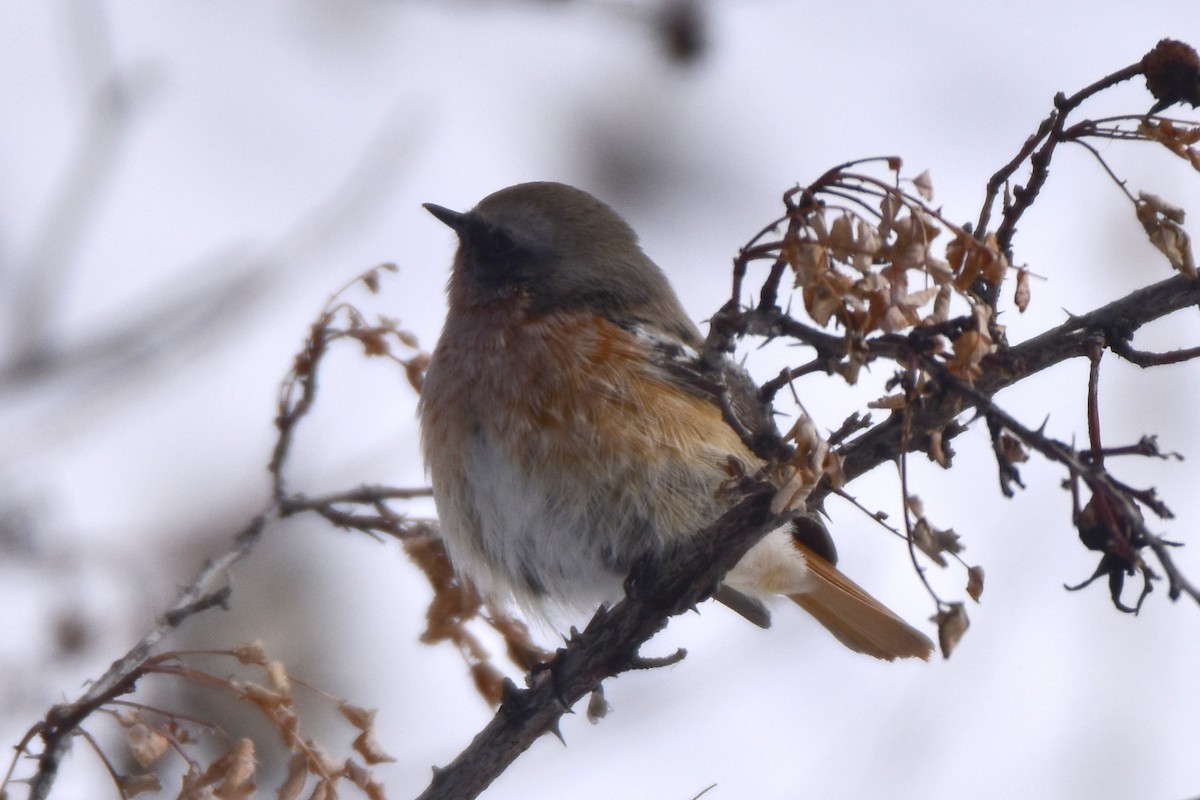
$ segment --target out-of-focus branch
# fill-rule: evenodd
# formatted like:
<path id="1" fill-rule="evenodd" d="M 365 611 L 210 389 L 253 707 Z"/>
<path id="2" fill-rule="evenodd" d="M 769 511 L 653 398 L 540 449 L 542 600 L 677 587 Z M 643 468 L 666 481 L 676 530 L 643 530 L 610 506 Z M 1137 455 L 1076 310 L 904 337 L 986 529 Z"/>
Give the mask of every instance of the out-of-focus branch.
<path id="1" fill-rule="evenodd" d="M 353 235 L 383 207 L 382 200 L 396 187 L 395 175 L 412 151 L 415 131 L 410 121 L 397 118 L 383 124 L 339 185 L 274 241 L 254 249 L 225 247 L 171 279 L 170 288 L 153 290 L 131 303 L 129 312 L 113 315 L 117 323 L 78 343 L 66 346 L 53 342 L 49 326 L 55 316 L 48 304 L 58 295 L 75 250 L 65 246 L 79 237 L 98 210 L 103 181 L 110 181 L 119 163 L 113 152 L 117 144 L 102 150 L 103 137 L 89 143 L 78 167 L 97 188 L 89 193 L 74 185 L 85 178 L 64 177 L 64 211 L 50 210 L 42 224 L 46 246 L 35 245 L 32 256 L 18 268 L 24 284 L 10 295 L 22 315 L 12 319 L 25 343 L 0 360 L 0 391 L 11 391 L 39 381 L 87 373 L 94 385 L 127 385 L 131 370 L 158 363 L 164 355 L 179 362 L 179 347 L 204 340 L 205 334 L 237 328 L 226 323 L 251 311 L 271 286 L 316 259 L 334 243 Z M 112 125 L 114 136 L 128 137 L 127 125 Z M 93 396 L 93 390 L 76 396 Z"/>
<path id="2" fill-rule="evenodd" d="M 101 9 L 70 6 L 71 38 L 64 50 L 77 54 L 76 77 L 80 78 L 86 94 L 84 120 L 76 145 L 24 257 L 13 260 L 8 310 L 10 363 L 17 374 L 38 370 L 51 356 L 51 335 L 57 301 L 80 247 L 107 190 L 111 187 L 136 117 L 148 103 L 153 74 L 149 66 L 125 70 L 114 64 L 106 20 Z"/>

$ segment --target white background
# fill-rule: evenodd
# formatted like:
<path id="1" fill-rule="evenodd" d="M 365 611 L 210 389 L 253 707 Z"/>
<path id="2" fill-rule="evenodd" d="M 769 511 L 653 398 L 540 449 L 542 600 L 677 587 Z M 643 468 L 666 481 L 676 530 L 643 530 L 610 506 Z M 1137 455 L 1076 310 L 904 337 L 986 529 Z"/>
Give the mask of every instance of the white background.
<path id="1" fill-rule="evenodd" d="M 694 65 L 672 64 L 635 7 L 598 2 L 298 2 L 5 3 L 0 10 L 0 358 L 7 367 L 28 335 L 76 361 L 33 375 L 2 374 L 0 418 L 0 735 L 7 747 L 54 702 L 71 697 L 137 639 L 172 595 L 265 502 L 276 387 L 327 295 L 370 266 L 397 263 L 379 298 L 351 292 L 366 308 L 398 318 L 432 348 L 440 323 L 453 235 L 419 208 L 424 200 L 464 209 L 495 189 L 523 180 L 561 179 L 599 194 L 628 218 L 699 320 L 723 303 L 735 250 L 777 213 L 782 192 L 851 157 L 900 154 L 910 177 L 927 168 L 949 219 L 974 220 L 986 178 L 1013 155 L 1063 90 L 1070 93 L 1136 60 L 1163 36 L 1200 42 L 1192 1 L 1131 4 L 730 2 L 705 4 L 709 48 Z M 689 657 L 673 669 L 625 675 L 605 687 L 614 711 L 600 724 L 565 718 L 566 746 L 541 740 L 492 787 L 487 797 L 690 798 L 715 783 L 705 798 L 1181 798 L 1198 796 L 1200 608 L 1155 591 L 1138 619 L 1115 612 L 1102 585 L 1066 594 L 1097 562 L 1076 540 L 1059 471 L 1035 459 L 1022 470 L 1030 490 L 1002 500 L 982 427 L 960 438 L 954 473 L 914 463 L 913 485 L 934 521 L 964 535 L 967 561 L 987 568 L 987 589 L 952 660 L 885 665 L 847 652 L 791 607 L 764 633 L 716 606 L 674 621 L 648 653 L 688 647 Z M 188 625 L 180 646 L 260 638 L 298 674 L 361 705 L 379 707 L 380 738 L 399 761 L 376 770 L 394 798 L 414 796 L 490 717 L 453 650 L 418 645 L 428 588 L 395 545 L 302 522 L 277 527 L 236 577 L 233 610 Z M 1029 314 L 1005 314 L 1013 342 L 1170 273 L 1145 240 L 1128 204 L 1088 154 L 1060 151 L 1046 192 L 1019 228 L 1016 259 L 1039 273 Z M 319 492 L 367 483 L 421 484 L 412 393 L 396 370 L 344 347 L 327 366 L 317 415 L 304 430 L 291 470 L 297 486 Z M 1102 384 L 1106 442 L 1125 445 L 1150 432 L 1193 461 L 1115 465 L 1133 485 L 1155 485 L 1179 519 L 1151 527 L 1190 543 L 1176 557 L 1198 579 L 1194 364 L 1145 372 L 1106 359 Z M 831 506 L 845 570 L 914 622 L 932 613 L 900 546 L 847 506 Z M 1074 362 L 1001 396 L 1025 423 L 1082 442 L 1086 365 Z M 1129 183 L 1200 213 L 1200 176 L 1149 146 L 1100 146 Z M 75 748 L 56 796 L 90 798 L 110 791 L 87 750 Z M 116 76 L 130 101 L 115 131 L 91 124 L 98 88 Z M 835 428 L 852 406 L 823 379 L 803 399 L 823 428 Z M 1145 347 L 1195 346 L 1200 322 L 1191 312 L 1137 340 Z M 1152 100 L 1136 80 L 1088 109 L 1093 116 L 1146 111 Z M 851 488 L 865 503 L 896 511 L 895 474 L 885 468 Z M 121 357 L 87 357 L 86 344 L 153 314 Z M 806 357 L 783 350 L 750 360 L 763 376 Z M 961 597 L 965 574 L 955 568 L 932 576 L 948 597 Z M 83 637 L 65 647 L 61 629 Z"/>

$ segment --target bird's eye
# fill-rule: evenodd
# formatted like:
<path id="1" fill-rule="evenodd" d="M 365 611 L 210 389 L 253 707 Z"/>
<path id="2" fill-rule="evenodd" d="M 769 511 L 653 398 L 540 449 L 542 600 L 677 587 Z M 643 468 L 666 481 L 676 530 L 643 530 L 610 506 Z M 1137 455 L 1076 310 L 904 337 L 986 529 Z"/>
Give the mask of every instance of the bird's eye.
<path id="1" fill-rule="evenodd" d="M 486 235 L 481 237 L 480 248 L 484 256 L 490 259 L 502 259 L 512 254 L 516 249 L 516 244 L 512 237 L 502 229 L 494 228 L 487 231 Z"/>

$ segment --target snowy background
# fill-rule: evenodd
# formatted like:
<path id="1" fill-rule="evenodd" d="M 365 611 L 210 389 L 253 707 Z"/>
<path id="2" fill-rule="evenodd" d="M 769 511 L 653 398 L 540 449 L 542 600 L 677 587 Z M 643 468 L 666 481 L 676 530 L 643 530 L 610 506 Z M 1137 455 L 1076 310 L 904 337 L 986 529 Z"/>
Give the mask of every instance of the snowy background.
<path id="1" fill-rule="evenodd" d="M 1079 6 L 1041 2 L 820 4 L 765 0 L 702 3 L 706 48 L 690 63 L 672 59 L 646 16 L 655 5 L 607 2 L 60 2 L 0 4 L 0 710 L 0 739 L 7 748 L 53 703 L 74 696 L 139 637 L 172 595 L 265 502 L 276 388 L 326 297 L 362 271 L 386 261 L 399 265 L 377 298 L 353 290 L 348 298 L 398 319 L 431 348 L 439 329 L 453 236 L 419 207 L 427 201 L 462 209 L 511 182 L 561 179 L 596 193 L 626 215 L 699 320 L 723 303 L 735 250 L 777 213 L 782 192 L 849 158 L 901 154 L 910 177 L 927 168 L 949 219 L 975 219 L 986 178 L 1013 155 L 1061 91 L 1072 92 L 1136 60 L 1163 36 L 1200 43 L 1194 0 Z M 668 670 L 625 675 L 605 687 L 614 711 L 595 727 L 580 715 L 564 720 L 565 749 L 552 737 L 538 742 L 485 796 L 639 797 L 718 798 L 1184 798 L 1200 796 L 1199 608 L 1156 591 L 1137 620 L 1114 611 L 1101 584 L 1075 595 L 1061 589 L 1090 575 L 1096 560 L 1077 543 L 1058 471 L 1035 459 L 1022 470 L 1030 489 L 1011 501 L 1001 499 L 983 428 L 956 441 L 960 462 L 949 476 L 918 464 L 912 481 L 934 523 L 955 528 L 988 576 L 982 604 L 968 608 L 973 625 L 952 660 L 888 665 L 848 653 L 801 614 L 783 608 L 765 633 L 716 606 L 674 621 L 648 652 L 688 647 L 688 659 Z M 226 646 L 256 637 L 304 678 L 379 712 L 380 738 L 399 761 L 376 770 L 394 799 L 416 795 L 490 717 L 454 651 L 418 645 L 428 586 L 395 546 L 301 521 L 278 526 L 236 576 L 233 610 L 189 623 L 177 644 Z M 1005 315 L 1013 342 L 1168 274 L 1122 198 L 1089 155 L 1061 150 L 1047 190 L 1017 234 L 1017 260 L 1038 271 L 1030 313 Z M 304 428 L 290 474 L 299 488 L 334 491 L 361 483 L 422 484 L 412 393 L 397 370 L 344 348 L 329 362 L 316 415 Z M 1164 532 L 1190 543 L 1177 557 L 1186 574 L 1200 580 L 1194 466 L 1200 450 L 1192 409 L 1199 382 L 1195 364 L 1144 372 L 1105 360 L 1105 440 L 1121 445 L 1149 432 L 1190 461 L 1118 465 L 1118 476 L 1157 488 L 1179 518 Z M 846 505 L 831 506 L 845 570 L 914 622 L 932 613 L 900 547 Z M 1000 396 L 1028 424 L 1065 439 L 1082 432 L 1086 366 L 1075 362 Z M 1152 147 L 1103 148 L 1134 189 L 1147 189 L 1200 214 L 1200 180 Z M 113 796 L 93 757 L 77 746 L 58 785 L 58 798 Z M 1196 345 L 1200 323 L 1193 312 L 1138 338 L 1145 348 Z M 1137 80 L 1085 110 L 1092 116 L 1146 110 L 1152 101 Z M 826 380 L 804 401 L 823 428 L 837 427 L 848 408 Z M 895 474 L 883 468 L 851 488 L 865 502 L 896 510 Z M 962 570 L 933 575 L 948 596 L 962 596 Z M 783 363 L 765 357 L 750 366 L 769 376 Z"/>

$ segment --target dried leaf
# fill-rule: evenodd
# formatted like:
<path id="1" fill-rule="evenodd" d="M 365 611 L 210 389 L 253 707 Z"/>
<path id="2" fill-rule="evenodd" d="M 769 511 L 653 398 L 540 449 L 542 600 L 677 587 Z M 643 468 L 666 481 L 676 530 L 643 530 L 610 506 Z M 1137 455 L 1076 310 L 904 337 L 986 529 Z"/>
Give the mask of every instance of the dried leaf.
<path id="1" fill-rule="evenodd" d="M 1200 126 L 1179 125 L 1169 120 L 1162 120 L 1156 123 L 1144 119 L 1139 125 L 1138 132 L 1147 139 L 1161 144 L 1176 155 L 1188 161 L 1193 169 L 1200 170 L 1200 153 L 1193 147 L 1200 139 Z"/>
<path id="2" fill-rule="evenodd" d="M 890 235 L 895 223 L 896 214 L 900 207 L 900 203 L 895 196 L 890 192 L 886 192 L 880 201 L 880 221 L 878 226 L 879 236 L 885 239 Z"/>
<path id="3" fill-rule="evenodd" d="M 253 740 L 242 738 L 230 750 L 210 765 L 200 778 L 200 785 L 193 784 L 191 796 L 204 797 L 203 788 L 220 785 L 211 796 L 227 800 L 245 800 L 253 796 L 256 787 L 254 779 L 257 764 Z"/>
<path id="4" fill-rule="evenodd" d="M 930 315 L 925 318 L 924 322 L 931 325 L 944 322 L 949 319 L 950 302 L 952 294 L 951 285 L 947 283 L 941 285 L 937 294 L 934 300 L 933 309 Z"/>
<path id="5" fill-rule="evenodd" d="M 1197 277 L 1195 258 L 1191 248 L 1190 237 L 1181 225 L 1184 215 L 1184 211 L 1151 194 L 1141 193 L 1136 204 L 1136 214 L 1153 245 L 1164 254 L 1175 269 L 1193 278 Z"/>
<path id="6" fill-rule="evenodd" d="M 1007 267 L 1007 259 L 1000 253 L 997 240 L 993 234 L 989 234 L 982 242 L 961 230 L 946 246 L 946 258 L 955 274 L 954 285 L 961 291 L 967 291 L 979 278 L 994 284 L 1002 283 Z"/>
<path id="7" fill-rule="evenodd" d="M 799 287 L 809 287 L 829 271 L 829 253 L 827 248 L 815 242 L 804 240 L 787 242 L 781 250 L 781 255 L 791 267 L 795 275 L 794 286 Z"/>
<path id="8" fill-rule="evenodd" d="M 369 800 L 386 800 L 386 796 L 383 785 L 377 782 L 373 781 L 367 785 L 361 787 Z"/>
<path id="9" fill-rule="evenodd" d="M 795 449 L 787 464 L 783 467 L 779 482 L 780 487 L 772 501 L 773 513 L 782 513 L 786 510 L 804 509 L 806 499 L 824 475 L 828 467 L 840 472 L 841 464 L 827 442 L 821 437 L 813 420 L 802 411 L 798 418 L 784 439 L 794 444 Z M 831 476 L 831 480 L 837 480 L 838 476 Z"/>
<path id="10" fill-rule="evenodd" d="M 470 673 L 476 688 L 485 701 L 494 706 L 499 706 L 503 696 L 504 675 L 494 666 L 489 662 L 482 662 L 471 665 Z"/>
<path id="11" fill-rule="evenodd" d="M 844 309 L 841 295 L 835 291 L 827 281 L 804 287 L 803 294 L 805 307 L 810 317 L 817 326 L 825 327 L 833 316 Z"/>
<path id="12" fill-rule="evenodd" d="M 169 740 L 159 732 L 140 722 L 131 726 L 127 732 L 127 741 L 132 755 L 143 768 L 147 768 L 156 762 L 166 751 L 170 746 Z"/>
<path id="13" fill-rule="evenodd" d="M 971 383 L 982 374 L 982 362 L 985 357 L 994 351 L 995 347 L 989 332 L 985 329 L 964 331 L 953 343 L 954 357 L 948 360 L 946 365 L 950 372 Z"/>
<path id="14" fill-rule="evenodd" d="M 152 773 L 139 773 L 130 775 L 122 775 L 119 780 L 120 787 L 125 797 L 133 797 L 144 792 L 160 792 L 162 788 L 158 776 Z"/>
<path id="15" fill-rule="evenodd" d="M 939 645 L 944 658 L 948 659 L 956 647 L 969 626 L 969 621 L 963 604 L 956 602 L 947 604 L 945 608 L 939 611 L 931 620 L 937 624 L 938 630 Z"/>
<path id="16" fill-rule="evenodd" d="M 276 660 L 267 663 L 266 670 L 269 681 L 273 689 L 280 693 L 285 695 L 290 693 L 290 680 L 283 662 Z"/>
<path id="17" fill-rule="evenodd" d="M 364 759 L 367 763 L 373 765 L 388 762 L 394 762 L 396 759 L 385 751 L 379 743 L 373 729 L 369 728 L 361 733 L 353 742 L 353 747 Z"/>
<path id="18" fill-rule="evenodd" d="M 371 781 L 371 773 L 363 765 L 359 764 L 349 757 L 344 763 L 342 769 L 342 776 L 361 789 Z"/>
<path id="19" fill-rule="evenodd" d="M 913 181 L 914 186 L 921 197 L 927 202 L 933 200 L 933 188 L 929 170 L 923 170 Z"/>
<path id="20" fill-rule="evenodd" d="M 940 566 L 944 567 L 948 564 L 935 547 L 932 528 L 925 519 L 919 519 L 911 528 L 910 536 L 914 545 Z"/>
<path id="21" fill-rule="evenodd" d="M 911 527 L 912 540 L 914 545 L 941 567 L 948 566 L 942 553 L 957 554 L 963 550 L 959 535 L 952 529 L 938 529 L 931 525 L 923 513 L 921 502 L 917 496 L 911 494 L 906 502 L 910 510 L 917 519 Z"/>
<path id="22" fill-rule="evenodd" d="M 944 468 L 949 468 L 948 460 L 943 449 L 943 432 L 940 430 L 935 430 L 930 435 L 929 455 L 935 463 Z"/>
<path id="23" fill-rule="evenodd" d="M 984 570 L 982 566 L 971 566 L 968 570 L 968 581 L 966 589 L 967 593 L 974 601 L 979 602 L 984 588 Z"/>
<path id="24" fill-rule="evenodd" d="M 942 289 L 936 286 L 919 291 L 906 294 L 897 301 L 897 307 L 901 310 L 908 325 L 916 325 L 922 321 L 917 310 L 940 297 Z"/>
<path id="25" fill-rule="evenodd" d="M 487 606 L 487 618 L 490 625 L 503 637 L 506 647 L 506 655 L 513 664 L 526 673 L 538 666 L 549 662 L 553 654 L 537 645 L 532 637 L 528 626 L 505 609 L 490 602 Z"/>
<path id="26" fill-rule="evenodd" d="M 856 249 L 851 259 L 851 264 L 854 269 L 862 273 L 868 272 L 882 248 L 882 242 L 875 229 L 864 220 L 859 219 L 856 226 Z"/>
<path id="27" fill-rule="evenodd" d="M 244 786 L 253 782 L 257 764 L 254 742 L 248 738 L 242 738 L 230 752 L 233 756 L 223 776 L 223 785 Z"/>
<path id="28" fill-rule="evenodd" d="M 831 228 L 827 242 L 832 258 L 843 263 L 849 263 L 852 258 L 856 248 L 850 217 L 844 213 L 835 219 Z"/>
<path id="29" fill-rule="evenodd" d="M 824 457 L 820 465 L 822 473 L 834 489 L 840 489 L 845 485 L 846 481 L 843 458 L 837 451 L 827 445 Z"/>
<path id="30" fill-rule="evenodd" d="M 1014 295 L 1014 302 L 1019 312 L 1024 313 L 1027 308 L 1031 298 L 1029 276 L 1029 271 L 1021 268 L 1018 272 L 1016 287 Z"/>
<path id="31" fill-rule="evenodd" d="M 274 712 L 277 708 L 290 706 L 292 701 L 289 696 L 252 682 L 240 683 L 236 684 L 243 697 L 268 712 Z"/>
<path id="32" fill-rule="evenodd" d="M 367 710 L 344 701 L 339 704 L 339 711 L 348 722 L 360 731 L 364 731 L 370 728 L 373 724 L 377 711 L 373 709 Z"/>
<path id="33" fill-rule="evenodd" d="M 380 287 L 380 278 L 382 272 L 389 272 L 394 273 L 398 272 L 398 268 L 396 264 L 392 263 L 383 263 L 361 275 L 361 280 L 372 294 L 378 294 Z"/>
<path id="34" fill-rule="evenodd" d="M 918 517 L 923 517 L 924 515 L 923 502 L 917 494 L 909 494 L 905 500 L 905 505 L 912 514 Z"/>
<path id="35" fill-rule="evenodd" d="M 176 800 L 213 800 L 215 795 L 206 773 L 202 774 L 192 765 L 183 776 L 181 791 Z"/>
<path id="36" fill-rule="evenodd" d="M 774 515 L 803 508 L 808 497 L 815 485 L 811 472 L 797 467 L 790 466 L 785 468 L 785 477 L 780 487 L 776 492 L 771 504 L 771 510 Z"/>
<path id="37" fill-rule="evenodd" d="M 386 332 L 378 329 L 365 329 L 356 333 L 356 337 L 363 346 L 364 354 L 369 357 L 385 356 L 390 354 L 390 347 Z"/>
<path id="38" fill-rule="evenodd" d="M 952 528 L 942 529 L 933 528 L 934 541 L 940 552 L 944 552 L 952 554 L 959 554 L 964 550 L 964 546 L 961 542 L 961 538 Z"/>
<path id="39" fill-rule="evenodd" d="M 1160 197 L 1151 193 L 1143 192 L 1139 192 L 1139 201 L 1151 207 L 1156 213 L 1161 215 L 1171 222 L 1182 224 L 1185 222 L 1186 213 L 1184 209 L 1169 203 Z"/>
<path id="40" fill-rule="evenodd" d="M 602 689 L 598 688 L 591 693 L 587 708 L 587 720 L 593 724 L 596 724 L 608 714 L 610 707 L 605 698 Z"/>
<path id="41" fill-rule="evenodd" d="M 415 335 L 408 331 L 399 329 L 392 325 L 393 328 L 396 335 L 405 346 L 414 349 L 418 349 L 419 345 L 419 341 Z"/>
<path id="42" fill-rule="evenodd" d="M 910 213 L 896 220 L 893 227 L 895 239 L 887 254 L 894 266 L 903 269 L 917 268 L 923 266 L 928 257 L 928 248 L 931 241 L 940 234 L 940 230 L 923 214 Z"/>
<path id="43" fill-rule="evenodd" d="M 239 662 L 245 665 L 265 665 L 266 661 L 265 650 L 261 641 L 255 640 L 255 641 L 241 643 L 234 648 L 232 652 Z"/>
<path id="44" fill-rule="evenodd" d="M 984 265 L 983 272 L 984 280 L 995 285 L 1001 284 L 1005 278 L 1009 265 L 1006 256 L 1001 252 L 998 239 L 994 233 L 988 233 L 984 240 L 984 247 L 987 254 Z"/>
<path id="45" fill-rule="evenodd" d="M 274 713 L 274 722 L 287 748 L 294 752 L 302 743 L 299 733 L 299 718 L 291 707 L 278 707 Z"/>
<path id="46" fill-rule="evenodd" d="M 924 266 L 924 270 L 927 276 L 933 280 L 935 284 L 939 285 L 945 289 L 949 289 L 954 277 L 954 270 L 948 262 L 935 256 L 930 252 L 927 257 Z"/>
<path id="47" fill-rule="evenodd" d="M 120 725 L 127 728 L 141 721 L 141 715 L 139 711 L 135 709 L 131 710 L 126 710 L 114 709 L 112 716 Z"/>
<path id="48" fill-rule="evenodd" d="M 286 778 L 277 791 L 277 800 L 297 800 L 306 783 L 308 778 L 308 770 L 307 757 L 302 753 L 296 753 L 289 762 Z"/>
<path id="49" fill-rule="evenodd" d="M 311 773 L 324 779 L 340 774 L 341 764 L 330 756 L 326 750 L 314 741 L 309 740 L 305 743 L 308 754 L 308 766 Z"/>

